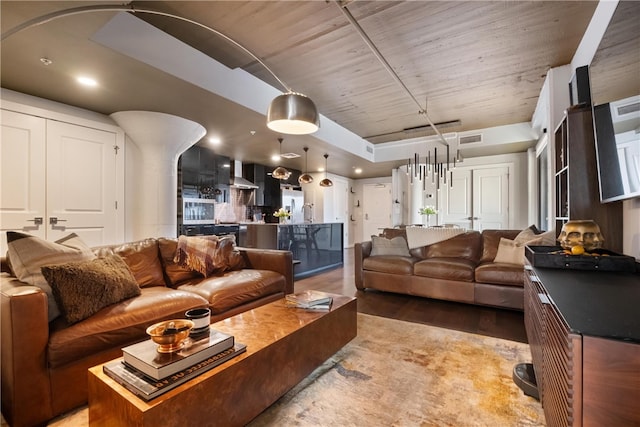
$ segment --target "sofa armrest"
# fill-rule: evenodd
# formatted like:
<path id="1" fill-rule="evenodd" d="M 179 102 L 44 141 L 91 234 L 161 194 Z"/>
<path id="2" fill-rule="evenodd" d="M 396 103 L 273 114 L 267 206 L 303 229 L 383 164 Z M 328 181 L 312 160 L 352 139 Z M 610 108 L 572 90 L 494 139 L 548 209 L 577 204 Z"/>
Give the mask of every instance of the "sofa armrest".
<path id="1" fill-rule="evenodd" d="M 238 248 L 248 262 L 250 268 L 261 270 L 271 270 L 282 274 L 285 279 L 285 289 L 283 289 L 285 295 L 294 292 L 293 253 L 289 251 L 270 249 Z"/>
<path id="2" fill-rule="evenodd" d="M 0 279 L 1 342 L 0 347 L 1 379 L 1 396 L 2 414 L 11 426 L 33 425 L 51 417 L 50 384 L 46 358 L 49 333 L 47 295 L 38 288 L 28 285 L 4 273 Z"/>
<path id="3" fill-rule="evenodd" d="M 364 289 L 363 278 L 363 265 L 364 259 L 370 256 L 372 245 L 372 241 L 366 241 L 364 242 L 355 243 L 354 250 L 354 260 L 355 278 L 355 282 L 356 288 L 362 290 Z"/>

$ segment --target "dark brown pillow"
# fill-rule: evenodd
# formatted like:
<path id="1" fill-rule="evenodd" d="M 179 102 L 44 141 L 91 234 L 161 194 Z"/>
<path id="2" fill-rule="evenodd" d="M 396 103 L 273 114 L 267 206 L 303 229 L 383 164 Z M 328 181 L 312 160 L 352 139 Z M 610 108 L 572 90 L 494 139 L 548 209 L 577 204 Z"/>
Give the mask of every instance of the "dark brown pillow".
<path id="1" fill-rule="evenodd" d="M 114 254 L 92 260 L 54 265 L 43 266 L 41 270 L 49 285 L 65 319 L 71 324 L 88 318 L 103 308 L 121 301 L 140 295 L 141 291 L 135 279 L 128 266 L 120 256 Z"/>

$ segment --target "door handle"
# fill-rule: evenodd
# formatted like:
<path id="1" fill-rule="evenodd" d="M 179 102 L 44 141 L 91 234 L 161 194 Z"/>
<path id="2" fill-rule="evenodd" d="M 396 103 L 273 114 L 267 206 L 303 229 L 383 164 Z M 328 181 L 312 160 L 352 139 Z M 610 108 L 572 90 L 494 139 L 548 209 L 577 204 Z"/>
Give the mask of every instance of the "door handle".
<path id="1" fill-rule="evenodd" d="M 65 222 L 68 220 L 59 219 L 56 217 L 50 217 L 49 220 L 50 225 L 57 225 L 58 222 Z"/>
<path id="2" fill-rule="evenodd" d="M 26 221 L 34 222 L 34 225 L 42 225 L 43 223 L 43 217 L 35 217 L 32 219 L 30 219 Z"/>
<path id="3" fill-rule="evenodd" d="M 477 217 L 467 217 L 466 220 L 478 220 L 481 218 Z"/>

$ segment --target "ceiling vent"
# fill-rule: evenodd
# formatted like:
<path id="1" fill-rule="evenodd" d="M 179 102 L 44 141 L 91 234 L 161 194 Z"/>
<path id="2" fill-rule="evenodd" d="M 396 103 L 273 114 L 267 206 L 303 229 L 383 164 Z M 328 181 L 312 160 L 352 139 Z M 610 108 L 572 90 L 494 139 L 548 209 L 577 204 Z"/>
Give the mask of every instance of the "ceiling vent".
<path id="1" fill-rule="evenodd" d="M 288 159 L 292 159 L 301 157 L 301 156 L 295 153 L 291 152 L 289 153 L 283 153 L 279 156 L 282 158 Z"/>
<path id="2" fill-rule="evenodd" d="M 481 143 L 482 141 L 482 134 L 472 134 L 474 135 L 469 135 L 461 136 L 459 139 L 459 144 L 461 145 L 466 144 L 477 143 Z"/>
<path id="3" fill-rule="evenodd" d="M 640 102 L 637 102 L 633 103 L 619 106 L 616 108 L 617 114 L 620 117 L 629 114 L 635 113 L 640 111 Z"/>

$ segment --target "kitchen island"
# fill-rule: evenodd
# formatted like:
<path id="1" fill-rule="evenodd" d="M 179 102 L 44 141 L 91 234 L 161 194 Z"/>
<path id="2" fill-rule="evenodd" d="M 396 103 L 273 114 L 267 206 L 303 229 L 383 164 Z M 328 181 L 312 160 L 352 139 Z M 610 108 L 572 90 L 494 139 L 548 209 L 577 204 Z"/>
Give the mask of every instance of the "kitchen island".
<path id="1" fill-rule="evenodd" d="M 292 252 L 296 265 L 294 271 L 294 277 L 298 279 L 310 276 L 331 269 L 343 266 L 343 223 L 310 223 L 288 224 L 266 223 L 247 223 L 246 237 L 242 245 L 249 248 L 272 249 L 288 250 Z"/>

